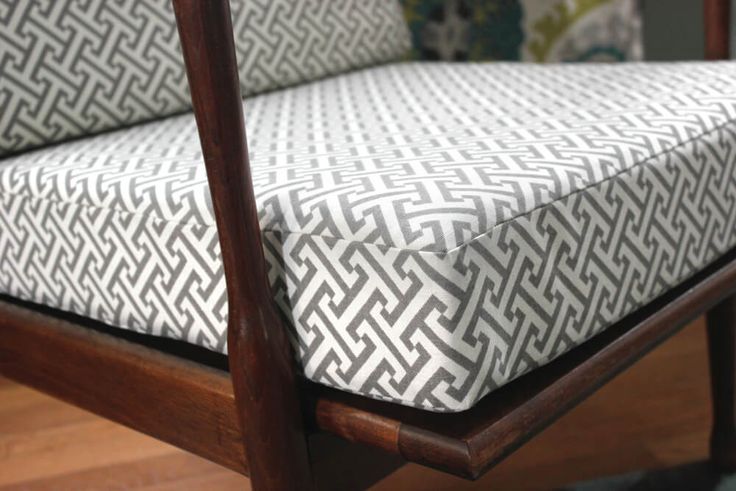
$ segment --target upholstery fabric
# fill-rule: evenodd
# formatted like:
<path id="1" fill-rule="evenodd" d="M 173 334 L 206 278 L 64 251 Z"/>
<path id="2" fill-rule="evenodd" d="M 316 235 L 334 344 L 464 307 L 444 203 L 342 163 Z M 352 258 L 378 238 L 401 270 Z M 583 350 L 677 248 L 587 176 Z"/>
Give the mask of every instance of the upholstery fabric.
<path id="1" fill-rule="evenodd" d="M 411 29 L 413 44 L 413 57 L 417 59 L 450 60 L 518 60 L 538 62 L 579 61 L 606 61 L 641 60 L 643 56 L 642 21 L 637 0 L 401 0 Z"/>
<path id="2" fill-rule="evenodd" d="M 736 63 L 558 65 L 403 63 L 360 71 L 247 99 L 246 114 L 254 181 L 274 297 L 291 327 L 305 374 L 312 380 L 364 395 L 436 411 L 458 411 L 471 407 L 481 396 L 574 347 L 698 271 L 736 243 Z M 91 317 L 115 326 L 180 339 L 220 352 L 226 352 L 226 296 L 215 224 L 193 117 L 185 115 L 26 153 L 0 161 L 0 292 Z"/>
<path id="3" fill-rule="evenodd" d="M 38 0 L 30 1 L 0 0 L 0 155 L 184 111 L 190 107 L 185 73 L 170 0 L 122 0 L 116 1 Z M 312 0 L 232 0 L 231 5 L 242 91 L 249 95 L 401 57 L 409 48 L 409 35 L 397 0 L 343 0 L 339 2 Z"/>

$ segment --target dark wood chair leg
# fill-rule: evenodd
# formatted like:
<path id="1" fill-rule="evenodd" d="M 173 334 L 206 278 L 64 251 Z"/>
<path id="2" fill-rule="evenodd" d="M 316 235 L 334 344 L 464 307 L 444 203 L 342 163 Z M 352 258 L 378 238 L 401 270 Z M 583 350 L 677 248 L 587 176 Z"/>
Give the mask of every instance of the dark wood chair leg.
<path id="1" fill-rule="evenodd" d="M 714 464 L 723 470 L 728 471 L 736 470 L 736 296 L 730 296 L 710 310 L 707 315 L 707 329 L 712 390 L 713 422 L 711 440 L 711 459 Z"/>

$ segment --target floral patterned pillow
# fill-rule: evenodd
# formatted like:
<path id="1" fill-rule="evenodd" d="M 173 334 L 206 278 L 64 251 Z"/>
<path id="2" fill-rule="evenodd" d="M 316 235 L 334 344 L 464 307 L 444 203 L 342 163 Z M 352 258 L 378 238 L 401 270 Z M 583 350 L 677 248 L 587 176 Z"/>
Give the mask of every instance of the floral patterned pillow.
<path id="1" fill-rule="evenodd" d="M 643 58 L 642 25 L 638 0 L 402 0 L 406 17 L 412 33 L 414 59 L 465 60 L 516 60 L 540 62 L 579 61 L 610 61 L 639 60 Z"/>

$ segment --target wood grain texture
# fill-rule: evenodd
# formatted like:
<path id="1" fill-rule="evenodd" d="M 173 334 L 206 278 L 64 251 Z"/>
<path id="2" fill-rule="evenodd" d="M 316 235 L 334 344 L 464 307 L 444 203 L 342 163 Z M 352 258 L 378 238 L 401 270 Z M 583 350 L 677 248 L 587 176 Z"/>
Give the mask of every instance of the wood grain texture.
<path id="1" fill-rule="evenodd" d="M 730 25 L 730 0 L 704 0 L 705 42 L 705 58 L 709 60 L 723 60 L 729 58 L 729 47 L 730 41 L 729 37 Z"/>
<path id="2" fill-rule="evenodd" d="M 673 337 L 548 428 L 475 483 L 414 464 L 408 464 L 370 488 L 374 491 L 412 490 L 423 491 L 467 491 L 493 489 L 508 491 L 546 491 L 576 481 L 642 469 L 662 468 L 707 458 L 710 413 L 705 330 L 702 321 L 698 321 Z M 248 479 L 214 464 L 30 389 L 0 378 L 0 491 L 67 491 L 117 489 L 137 491 L 249 490 Z"/>
<path id="3" fill-rule="evenodd" d="M 230 379 L 227 373 L 146 347 L 114 336 L 5 301 L 0 302 L 0 374 L 27 385 L 38 388 L 49 394 L 209 459 L 229 468 L 245 473 L 247 466 L 235 409 L 235 401 Z"/>
<path id="4" fill-rule="evenodd" d="M 249 163 L 232 27 L 228 0 L 173 0 L 174 7 L 210 189 L 214 206 L 228 294 L 228 347 L 230 368 L 253 488 L 259 490 L 305 490 L 313 486 L 295 374 L 295 362 L 285 328 L 275 310 L 268 281 Z M 284 462 L 288 462 L 289 472 L 284 472 Z"/>
<path id="5" fill-rule="evenodd" d="M 20 385 L 8 385 L 0 390 L 0 489 L 50 490 L 59 491 L 130 489 L 157 489 L 169 486 L 173 489 L 223 489 L 219 487 L 187 485 L 193 481 L 203 484 L 228 475 L 232 483 L 238 482 L 241 490 L 248 489 L 248 479 L 220 466 L 132 430 Z"/>
<path id="6" fill-rule="evenodd" d="M 707 459 L 710 422 L 709 390 L 707 382 L 708 368 L 704 323 L 700 320 L 685 328 L 621 374 L 476 481 L 469 481 L 435 470 L 411 464 L 399 470 L 376 485 L 375 490 L 409 489 L 420 491 L 467 491 L 488 490 L 549 491 L 578 481 L 640 470 L 663 468 Z"/>

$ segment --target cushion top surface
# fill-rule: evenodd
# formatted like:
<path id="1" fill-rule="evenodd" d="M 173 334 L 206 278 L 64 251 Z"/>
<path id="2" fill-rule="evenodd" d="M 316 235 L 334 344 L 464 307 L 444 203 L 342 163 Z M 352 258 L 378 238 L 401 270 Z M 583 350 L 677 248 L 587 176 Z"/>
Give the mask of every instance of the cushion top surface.
<path id="1" fill-rule="evenodd" d="M 736 84 L 732 64 L 517 65 L 511 64 L 422 64 L 416 63 L 371 69 L 249 99 L 246 104 L 246 121 L 255 187 L 264 230 L 311 234 L 404 249 L 445 252 L 468 242 L 503 222 L 609 178 L 730 120 L 736 112 L 736 98 L 726 95 Z M 2 164 L 2 190 L 155 216 L 161 219 L 210 225 L 214 223 L 194 120 L 185 115 L 8 159 Z"/>
<path id="2" fill-rule="evenodd" d="M 439 411 L 464 409 L 495 388 L 572 348 L 694 273 L 736 244 L 734 165 L 736 101 L 736 63 L 623 64 L 619 65 L 398 64 L 368 69 L 248 99 L 245 104 L 252 170 L 274 297 L 291 324 L 306 375 L 316 381 L 366 395 Z M 0 161 L 0 292 L 85 315 L 116 326 L 182 339 L 225 353 L 226 299 L 212 208 L 194 120 L 186 115 L 32 151 Z"/>

